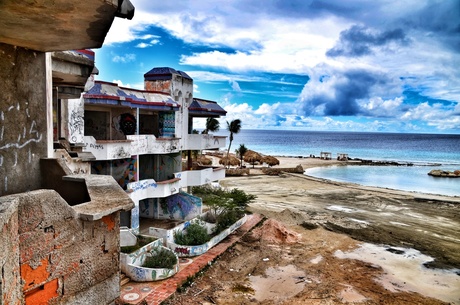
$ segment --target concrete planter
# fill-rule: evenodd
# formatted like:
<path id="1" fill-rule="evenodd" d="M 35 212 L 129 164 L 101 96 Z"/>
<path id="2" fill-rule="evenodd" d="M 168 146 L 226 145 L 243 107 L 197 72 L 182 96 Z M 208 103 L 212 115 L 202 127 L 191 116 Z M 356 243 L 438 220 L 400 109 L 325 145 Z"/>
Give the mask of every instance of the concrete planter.
<path id="1" fill-rule="evenodd" d="M 133 252 L 129 253 L 124 253 L 120 252 L 120 259 L 121 271 L 126 274 L 127 274 L 127 269 L 128 265 L 138 265 L 138 263 L 137 262 L 142 259 L 142 263 L 145 258 L 142 256 L 144 256 L 155 248 L 158 247 L 162 246 L 163 242 L 163 240 L 162 239 L 158 239 L 148 244 Z"/>
<path id="2" fill-rule="evenodd" d="M 212 234 L 216 224 L 206 222 L 200 219 L 205 218 L 206 212 L 197 217 L 192 219 L 188 221 L 183 222 L 171 229 L 167 229 L 151 227 L 149 229 L 149 235 L 164 239 L 165 245 L 169 242 L 174 242 L 174 231 L 182 231 L 191 224 L 198 222 L 204 226 L 207 230 L 208 234 Z"/>
<path id="3" fill-rule="evenodd" d="M 132 263 L 127 263 L 124 267 L 126 275 L 131 278 L 131 280 L 138 282 L 142 282 L 155 281 L 162 280 L 170 277 L 176 274 L 179 270 L 179 261 L 177 258 L 177 263 L 172 269 L 164 268 L 152 268 L 142 267 L 146 259 L 149 255 L 153 255 L 151 251 L 139 252 L 138 255 L 134 257 L 129 254 Z M 162 248 L 171 251 L 171 250 L 167 248 L 162 246 L 158 246 L 157 248 Z M 154 252 L 156 249 L 150 249 Z"/>
<path id="4" fill-rule="evenodd" d="M 179 245 L 170 240 L 166 241 L 168 248 L 174 251 L 178 257 L 191 257 L 200 255 L 205 253 L 211 248 L 217 244 L 245 223 L 247 219 L 247 215 L 244 216 L 228 228 L 221 232 L 206 243 L 201 245 L 193 246 Z"/>

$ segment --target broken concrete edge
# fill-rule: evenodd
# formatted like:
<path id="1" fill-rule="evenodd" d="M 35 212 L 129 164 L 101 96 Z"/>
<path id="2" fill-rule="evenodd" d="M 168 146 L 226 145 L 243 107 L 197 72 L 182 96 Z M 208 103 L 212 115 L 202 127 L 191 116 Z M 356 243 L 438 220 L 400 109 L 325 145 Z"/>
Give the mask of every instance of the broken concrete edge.
<path id="1" fill-rule="evenodd" d="M 73 50 L 68 50 L 70 51 L 58 51 L 52 52 L 51 57 L 52 55 L 52 59 L 72 63 L 84 65 L 90 67 L 94 67 L 94 59 L 92 60 L 80 54 Z"/>
<path id="2" fill-rule="evenodd" d="M 111 176 L 101 175 L 72 175 L 68 176 L 64 176 L 62 179 L 66 181 L 83 182 L 86 184 L 91 201 L 74 206 L 72 207 L 77 213 L 79 218 L 83 220 L 90 221 L 98 220 L 113 213 L 121 210 L 126 211 L 131 210 L 135 206 L 133 201 Z"/>
<path id="3" fill-rule="evenodd" d="M 0 199 L 0 228 L 3 228 L 6 223 L 8 223 L 12 216 L 18 211 L 18 207 L 20 202 L 18 196 L 13 195 L 9 195 L 7 196 L 1 196 Z"/>

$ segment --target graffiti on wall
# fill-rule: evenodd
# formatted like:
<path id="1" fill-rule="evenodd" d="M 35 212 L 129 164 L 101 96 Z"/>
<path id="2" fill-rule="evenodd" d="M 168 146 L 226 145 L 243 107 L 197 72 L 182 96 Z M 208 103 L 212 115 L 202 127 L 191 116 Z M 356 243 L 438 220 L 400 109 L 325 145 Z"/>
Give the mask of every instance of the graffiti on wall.
<path id="1" fill-rule="evenodd" d="M 99 175 L 111 175 L 118 183 L 122 188 L 126 190 L 128 183 L 136 181 L 137 167 L 137 157 L 132 158 L 124 159 L 109 161 L 98 161 L 92 162 L 91 167 L 91 173 Z"/>
<path id="2" fill-rule="evenodd" d="M 137 124 L 135 116 L 131 113 L 124 113 L 116 114 L 115 109 L 112 112 L 113 117 L 112 118 L 112 127 L 115 132 L 112 132 L 112 140 L 118 140 L 125 139 L 127 135 L 132 135 L 136 133 Z"/>
<path id="3" fill-rule="evenodd" d="M 171 218 L 176 219 L 180 219 L 184 220 L 186 219 L 190 219 L 200 214 L 201 212 L 202 203 L 200 198 L 182 192 L 165 198 L 160 198 L 160 205 L 163 215 L 167 215 Z"/>
<path id="4" fill-rule="evenodd" d="M 82 142 L 83 137 L 84 133 L 84 121 L 83 114 L 82 112 L 77 110 L 78 109 L 72 109 L 70 115 L 69 129 L 70 131 L 70 141 L 71 143 L 75 143 Z"/>
<path id="5" fill-rule="evenodd" d="M 7 117 L 10 117 L 10 123 L 16 122 L 17 123 L 16 119 L 22 115 L 17 113 L 22 111 L 19 103 L 15 106 L 11 106 L 5 111 L 0 111 L 0 120 L 2 124 L 0 128 L 0 151 L 3 150 L 10 149 L 8 148 L 22 149 L 31 143 L 42 142 L 43 134 L 37 130 L 37 124 L 35 120 L 24 120 L 22 128 L 10 128 L 7 130 L 3 121 L 6 121 Z M 29 109 L 27 107 L 24 111 L 24 114 L 30 119 Z"/>
<path id="6" fill-rule="evenodd" d="M 32 159 L 38 156 L 32 152 L 36 150 L 31 145 L 42 142 L 44 136 L 43 132 L 40 132 L 36 120 L 32 118 L 29 108 L 18 103 L 15 105 L 10 105 L 6 108 L 0 111 L 0 168 L 6 167 L 13 168 L 18 166 L 18 159 L 27 160 L 29 164 L 32 163 Z M 2 185 L 0 185 L 0 196 L 2 193 L 2 189 L 6 192 L 8 192 L 8 177 L 5 173 L 3 177 Z M 28 105 L 27 101 L 25 104 Z"/>
<path id="7" fill-rule="evenodd" d="M 169 113 L 161 112 L 159 118 L 159 125 L 160 131 L 159 133 L 160 137 L 175 137 L 175 114 L 173 113 Z"/>

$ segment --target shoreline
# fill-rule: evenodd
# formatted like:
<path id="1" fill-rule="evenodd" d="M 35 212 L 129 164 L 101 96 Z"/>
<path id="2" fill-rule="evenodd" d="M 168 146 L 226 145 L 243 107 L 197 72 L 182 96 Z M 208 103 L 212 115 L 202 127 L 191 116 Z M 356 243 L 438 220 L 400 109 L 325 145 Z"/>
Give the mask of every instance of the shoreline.
<path id="1" fill-rule="evenodd" d="M 452 196 L 430 193 L 426 193 L 414 191 L 408 191 L 397 189 L 374 186 L 370 186 L 362 185 L 357 183 L 337 181 L 330 179 L 316 177 L 303 174 L 297 174 L 289 173 L 290 175 L 294 175 L 300 178 L 307 178 L 315 181 L 343 186 L 356 189 L 370 190 L 380 192 L 387 194 L 397 194 L 411 196 L 418 200 L 429 200 L 433 201 L 455 203 L 460 204 L 460 196 Z M 343 166 L 350 165 L 354 165 L 358 166 L 361 165 L 360 161 L 353 160 L 349 161 L 329 160 L 325 160 L 317 158 L 311 158 L 307 157 L 303 158 L 293 157 L 288 157 L 275 157 L 280 161 L 279 165 L 273 167 L 274 169 L 279 168 L 294 168 L 300 164 L 304 170 L 319 167 L 339 165 Z M 251 175 L 264 175 L 261 169 L 261 165 L 254 168 L 247 166 L 251 171 Z M 389 166 L 387 165 L 376 165 L 379 166 Z"/>

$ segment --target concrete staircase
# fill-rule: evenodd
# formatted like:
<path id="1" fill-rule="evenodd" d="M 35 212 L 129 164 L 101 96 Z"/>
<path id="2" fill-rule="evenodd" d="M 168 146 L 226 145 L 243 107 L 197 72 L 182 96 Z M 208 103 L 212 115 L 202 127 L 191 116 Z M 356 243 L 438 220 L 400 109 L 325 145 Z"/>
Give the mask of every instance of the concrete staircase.
<path id="1" fill-rule="evenodd" d="M 121 271 L 120 276 L 120 287 L 124 286 L 125 285 L 130 282 L 130 278 L 123 273 Z"/>

